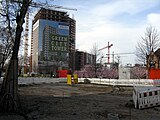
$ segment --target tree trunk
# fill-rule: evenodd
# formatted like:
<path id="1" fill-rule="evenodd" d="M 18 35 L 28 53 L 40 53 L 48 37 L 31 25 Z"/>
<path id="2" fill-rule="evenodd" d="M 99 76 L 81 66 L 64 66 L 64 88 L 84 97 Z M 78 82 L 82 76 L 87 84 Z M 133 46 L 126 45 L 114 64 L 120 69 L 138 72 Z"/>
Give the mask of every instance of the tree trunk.
<path id="1" fill-rule="evenodd" d="M 1 90 L 1 97 L 0 104 L 1 112 L 7 112 L 11 111 L 12 112 L 18 110 L 18 107 L 20 103 L 18 101 L 18 53 L 20 44 L 21 34 L 23 30 L 23 25 L 25 16 L 29 6 L 30 2 L 30 0 L 23 0 L 22 5 L 20 9 L 20 13 L 16 15 L 16 24 L 17 22 L 16 30 L 15 41 L 14 43 L 12 56 L 7 70 L 5 80 L 4 78 Z"/>
<path id="2" fill-rule="evenodd" d="M 17 88 L 18 84 L 18 79 L 15 78 L 19 77 L 17 75 L 17 67 L 18 61 L 16 60 L 11 60 L 9 65 L 8 68 L 6 75 L 7 73 L 7 75 L 5 79 L 3 81 L 1 92 L 1 112 L 5 112 L 18 110 L 16 109 L 18 108 L 17 106 L 18 102 L 17 104 L 17 96 L 18 86 Z"/>

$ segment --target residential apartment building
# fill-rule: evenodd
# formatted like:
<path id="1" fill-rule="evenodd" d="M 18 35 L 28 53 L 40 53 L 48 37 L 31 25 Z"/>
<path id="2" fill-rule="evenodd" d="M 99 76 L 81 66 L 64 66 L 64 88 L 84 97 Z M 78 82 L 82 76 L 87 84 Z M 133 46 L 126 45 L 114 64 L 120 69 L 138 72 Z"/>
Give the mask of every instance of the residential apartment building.
<path id="1" fill-rule="evenodd" d="M 160 69 L 160 48 L 155 51 L 155 52 L 152 50 L 149 55 L 146 56 L 147 63 L 147 67 L 148 69 L 152 68 L 156 69 Z"/>
<path id="2" fill-rule="evenodd" d="M 41 8 L 35 16 L 33 21 L 32 22 L 32 28 L 31 49 L 31 57 L 30 61 L 31 69 L 32 72 L 45 73 L 49 73 L 54 72 L 58 69 L 63 69 L 74 70 L 74 64 L 75 46 L 75 42 L 76 34 L 75 36 L 76 28 L 76 22 L 74 19 L 70 18 L 67 12 L 58 11 L 47 9 Z"/>
<path id="3" fill-rule="evenodd" d="M 95 63 L 95 56 L 91 54 L 81 51 L 76 51 L 75 54 L 75 70 L 81 70 L 81 68 L 82 68 L 86 65 L 94 65 Z"/>

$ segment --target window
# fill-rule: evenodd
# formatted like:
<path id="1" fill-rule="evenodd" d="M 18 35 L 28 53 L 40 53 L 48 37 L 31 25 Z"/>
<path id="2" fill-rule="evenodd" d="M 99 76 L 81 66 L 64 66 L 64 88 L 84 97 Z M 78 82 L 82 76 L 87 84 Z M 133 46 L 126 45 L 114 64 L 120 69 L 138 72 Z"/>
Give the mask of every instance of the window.
<path id="1" fill-rule="evenodd" d="M 152 96 L 152 92 L 149 92 L 149 96 Z"/>
<path id="2" fill-rule="evenodd" d="M 155 91 L 155 95 L 158 95 L 158 93 L 159 92 Z"/>

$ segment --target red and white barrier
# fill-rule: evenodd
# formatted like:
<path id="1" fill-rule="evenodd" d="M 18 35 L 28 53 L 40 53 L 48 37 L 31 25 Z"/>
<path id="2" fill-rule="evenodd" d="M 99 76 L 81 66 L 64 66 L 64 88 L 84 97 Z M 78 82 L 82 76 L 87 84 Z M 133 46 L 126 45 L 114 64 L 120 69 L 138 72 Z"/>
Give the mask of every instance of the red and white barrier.
<path id="1" fill-rule="evenodd" d="M 134 87 L 133 94 L 133 99 L 135 107 L 136 108 L 141 109 L 151 107 L 160 105 L 160 87 L 146 86 L 148 87 L 144 86 L 136 86 L 138 87 Z"/>

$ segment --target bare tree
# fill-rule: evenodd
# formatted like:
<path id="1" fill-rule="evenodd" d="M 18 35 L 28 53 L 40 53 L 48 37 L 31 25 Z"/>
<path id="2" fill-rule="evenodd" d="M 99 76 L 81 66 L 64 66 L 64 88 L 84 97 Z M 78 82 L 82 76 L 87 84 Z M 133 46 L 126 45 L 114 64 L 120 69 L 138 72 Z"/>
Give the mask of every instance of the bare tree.
<path id="1" fill-rule="evenodd" d="M 97 63 L 101 60 L 102 56 L 100 51 L 98 50 L 98 46 L 95 42 L 91 50 L 91 54 L 93 54 L 95 58 L 94 60 L 94 64 L 93 68 L 94 66 L 95 77 L 97 77 L 97 70 L 98 68 Z"/>
<path id="2" fill-rule="evenodd" d="M 15 29 L 12 28 L 12 32 L 10 34 L 9 30 L 9 28 L 8 30 L 5 26 L 4 28 L 0 28 L 1 38 L 2 36 L 0 44 L 1 49 L 0 47 L 1 50 L 1 54 L 0 67 L 2 71 L 4 69 L 4 65 L 5 65 L 8 59 L 10 59 L 12 51 L 12 49 L 11 49 L 13 46 L 13 39 L 11 38 L 14 38 L 14 34 L 13 34 L 15 30 Z"/>
<path id="3" fill-rule="evenodd" d="M 18 60 L 18 75 L 20 75 L 24 74 L 24 56 L 20 54 L 19 53 Z M 29 71 L 29 56 L 26 56 L 26 70 L 28 74 Z"/>
<path id="4" fill-rule="evenodd" d="M 144 67 L 134 67 L 132 68 L 131 69 L 131 79 L 145 79 L 146 77 L 146 68 Z"/>
<path id="5" fill-rule="evenodd" d="M 4 22 L 4 26 L 7 27 L 9 35 L 12 36 L 12 27 L 14 25 L 16 26 L 15 36 L 14 38 L 12 37 L 11 38 L 14 43 L 12 48 L 12 52 L 10 61 L 8 67 L 5 78 L 3 81 L 2 87 L 1 90 L 1 104 L 0 102 L 1 107 L 1 111 L 5 112 L 6 111 L 13 111 L 17 110 L 18 100 L 18 54 L 20 43 L 21 38 L 21 34 L 23 30 L 23 23 L 25 22 L 24 19 L 29 6 L 31 2 L 30 0 L 26 0 L 20 1 L 15 0 L 8 1 L 10 0 L 5 0 L 0 2 L 1 6 L 2 6 L 0 12 L 1 18 L 5 21 L 0 21 L 3 22 Z"/>
<path id="6" fill-rule="evenodd" d="M 146 28 L 146 31 L 144 37 L 141 36 L 141 41 L 138 42 L 136 48 L 136 52 L 137 60 L 142 63 L 145 64 L 146 64 L 146 54 L 148 55 L 151 51 L 151 50 L 155 51 L 159 46 L 160 48 L 160 34 L 155 27 L 151 26 L 150 26 Z"/>
<path id="7" fill-rule="evenodd" d="M 4 112 L 7 111 L 16 111 L 18 107 L 19 102 L 18 101 L 18 54 L 20 46 L 21 37 L 23 29 L 23 25 L 25 21 L 25 17 L 29 7 L 31 6 L 34 7 L 41 7 L 41 8 L 45 7 L 62 8 L 63 10 L 62 6 L 58 6 L 49 4 L 48 5 L 47 0 L 45 0 L 45 3 L 39 2 L 41 1 L 36 2 L 36 0 L 1 0 L 0 3 L 0 24 L 7 28 L 9 36 L 11 37 L 11 39 L 13 42 L 13 47 L 9 49 L 13 50 L 12 51 L 10 61 L 9 59 L 9 64 L 6 73 L 6 75 L 3 81 L 0 93 L 0 110 Z M 15 27 L 14 38 L 12 37 L 12 31 L 14 25 Z M 69 9 L 69 8 L 63 8 L 65 9 Z M 70 9 L 70 10 L 74 10 L 72 9 Z"/>

